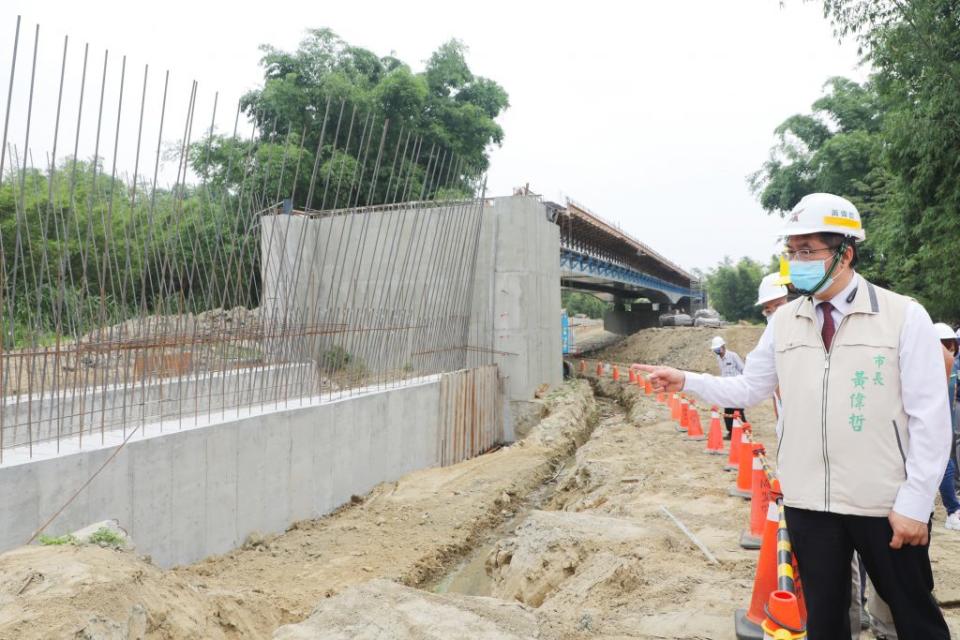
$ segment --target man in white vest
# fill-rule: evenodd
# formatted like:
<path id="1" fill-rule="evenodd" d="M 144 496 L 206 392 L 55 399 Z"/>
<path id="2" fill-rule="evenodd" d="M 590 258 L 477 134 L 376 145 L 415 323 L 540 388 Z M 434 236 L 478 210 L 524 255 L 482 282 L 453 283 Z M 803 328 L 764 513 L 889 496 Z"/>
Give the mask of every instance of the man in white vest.
<path id="1" fill-rule="evenodd" d="M 801 297 L 777 310 L 748 360 L 742 377 L 720 378 L 663 367 L 644 366 L 656 391 L 686 391 L 718 405 L 751 406 L 769 397 L 778 384 L 782 392 L 783 422 L 777 458 L 788 528 L 798 564 L 808 610 L 808 635 L 817 640 L 850 639 L 851 556 L 857 550 L 878 592 L 891 608 L 899 637 L 938 640 L 951 637 L 932 592 L 933 579 L 928 552 L 930 517 L 949 449 L 951 429 L 941 347 L 928 313 L 915 301 L 873 285 L 855 272 L 858 242 L 865 238 L 858 210 L 846 199 L 826 193 L 805 196 L 788 216 L 784 235 L 791 280 Z"/>

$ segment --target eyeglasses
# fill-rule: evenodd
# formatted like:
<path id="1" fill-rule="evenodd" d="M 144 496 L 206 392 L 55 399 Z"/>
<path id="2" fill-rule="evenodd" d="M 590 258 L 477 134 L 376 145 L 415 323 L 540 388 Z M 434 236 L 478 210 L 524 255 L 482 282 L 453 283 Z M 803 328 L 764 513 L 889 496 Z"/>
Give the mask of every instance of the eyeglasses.
<path id="1" fill-rule="evenodd" d="M 793 260 L 806 261 L 813 260 L 815 254 L 823 252 L 832 252 L 836 250 L 834 248 L 826 247 L 827 248 L 813 249 L 785 250 L 782 252 L 782 256 L 789 261 Z"/>

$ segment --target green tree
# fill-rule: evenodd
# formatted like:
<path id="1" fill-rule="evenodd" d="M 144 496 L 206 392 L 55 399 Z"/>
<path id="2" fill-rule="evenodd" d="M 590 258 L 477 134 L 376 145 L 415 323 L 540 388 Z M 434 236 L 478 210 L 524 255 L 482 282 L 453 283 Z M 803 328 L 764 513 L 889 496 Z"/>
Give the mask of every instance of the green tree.
<path id="1" fill-rule="evenodd" d="M 836 77 L 825 83 L 825 95 L 813 103 L 811 113 L 790 116 L 774 130 L 778 140 L 763 167 L 747 179 L 765 211 L 782 214 L 790 210 L 805 195 L 816 192 L 829 192 L 843 195 L 854 201 L 865 215 L 869 215 L 873 204 L 881 195 L 887 181 L 882 155 L 883 140 L 880 133 L 884 114 L 881 99 L 872 83 L 861 85 L 846 78 Z"/>
<path id="2" fill-rule="evenodd" d="M 765 210 L 780 213 L 790 209 L 806 192 L 827 191 L 850 198 L 861 210 L 868 236 L 859 269 L 874 281 L 920 299 L 935 317 L 950 321 L 960 320 L 960 273 L 950 267 L 960 248 L 960 114 L 960 3 L 953 0 L 823 0 L 824 13 L 832 22 L 838 37 L 853 37 L 875 72 L 865 85 L 835 80 L 828 82 L 828 91 L 808 116 L 792 116 L 777 129 L 778 143 L 762 168 L 749 179 Z"/>
<path id="3" fill-rule="evenodd" d="M 605 311 L 611 308 L 611 304 L 591 294 L 575 291 L 563 290 L 561 304 L 566 309 L 569 316 L 573 316 L 579 314 L 583 314 L 590 318 L 602 318 Z"/>
<path id="4" fill-rule="evenodd" d="M 743 320 L 760 322 L 762 318 L 759 308 L 755 306 L 757 292 L 761 278 L 765 275 L 764 265 L 745 256 L 735 263 L 727 257 L 714 268 L 707 272 L 704 282 L 711 305 L 728 321 L 737 322 Z"/>
<path id="5" fill-rule="evenodd" d="M 258 133 L 253 142 L 222 135 L 193 145 L 191 164 L 201 176 L 235 190 L 253 189 L 268 203 L 291 196 L 299 207 L 308 204 L 314 208 L 333 208 L 391 201 L 407 193 L 411 199 L 433 196 L 439 188 L 470 194 L 476 185 L 470 180 L 488 167 L 487 148 L 503 143 L 503 131 L 495 119 L 509 106 L 507 93 L 496 82 L 473 74 L 466 62 L 466 45 L 456 40 L 447 41 L 432 54 L 421 72 L 413 72 L 409 65 L 392 56 L 381 57 L 368 50 L 348 44 L 329 29 L 312 29 L 293 53 L 267 45 L 262 46 L 263 87 L 248 93 L 240 100 L 243 111 L 253 121 Z M 399 167 L 373 171 L 374 161 L 358 161 L 371 150 L 376 156 L 378 139 L 384 150 L 398 149 L 409 134 L 421 140 L 421 153 L 408 155 Z M 311 194 L 309 187 L 317 152 L 320 156 L 317 193 Z M 405 176 L 403 192 L 389 191 L 393 171 Z M 446 176 L 455 168 L 458 175 L 442 179 L 436 178 L 438 161 Z M 430 193 L 420 194 L 425 185 Z M 454 155 L 460 164 L 449 161 Z"/>
<path id="6" fill-rule="evenodd" d="M 255 307 L 259 302 L 259 242 L 252 230 L 256 217 L 238 214 L 237 196 L 202 186 L 186 186 L 153 192 L 147 185 L 132 186 L 102 173 L 101 165 L 67 158 L 50 173 L 28 168 L 24 174 L 11 172 L 0 188 L 0 302 L 7 325 L 0 328 L 5 346 L 40 345 L 52 334 L 77 337 L 96 328 L 117 324 L 139 314 L 179 314 L 223 306 Z"/>

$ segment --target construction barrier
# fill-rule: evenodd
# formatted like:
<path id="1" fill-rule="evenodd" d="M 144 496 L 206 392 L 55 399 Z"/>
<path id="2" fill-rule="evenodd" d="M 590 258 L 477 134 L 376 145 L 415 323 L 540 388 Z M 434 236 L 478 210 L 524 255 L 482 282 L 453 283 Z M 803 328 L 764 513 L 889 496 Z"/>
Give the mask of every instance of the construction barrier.
<path id="1" fill-rule="evenodd" d="M 763 532 L 761 549 L 758 558 L 750 604 L 747 609 L 740 609 L 735 612 L 735 633 L 738 640 L 763 640 L 763 631 L 760 625 L 766 620 L 765 607 L 771 593 L 777 590 L 777 535 L 779 527 L 779 518 L 778 505 L 772 501 L 769 505 Z"/>
<path id="2" fill-rule="evenodd" d="M 795 640 L 807 638 L 805 627 L 806 613 L 802 592 L 788 533 L 782 498 L 772 490 L 763 535 L 749 608 L 737 610 L 735 614 L 735 633 L 738 640 Z"/>
<path id="3" fill-rule="evenodd" d="M 765 640 L 792 640 L 807 638 L 805 620 L 806 614 L 795 572 L 795 565 L 782 500 L 777 502 L 778 514 L 777 553 L 777 589 L 770 594 L 766 610 L 766 618 L 761 625 Z"/>

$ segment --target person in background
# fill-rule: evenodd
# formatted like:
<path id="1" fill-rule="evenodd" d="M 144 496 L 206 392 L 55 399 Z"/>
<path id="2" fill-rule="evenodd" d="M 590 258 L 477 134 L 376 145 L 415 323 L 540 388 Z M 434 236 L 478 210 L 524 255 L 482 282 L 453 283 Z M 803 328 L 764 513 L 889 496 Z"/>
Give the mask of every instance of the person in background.
<path id="1" fill-rule="evenodd" d="M 949 325 L 941 322 L 934 325 L 937 330 L 944 352 L 944 364 L 948 380 L 948 399 L 951 415 L 951 424 L 955 435 L 957 430 L 956 411 L 956 392 L 958 369 L 959 365 L 957 360 L 958 342 L 955 334 Z M 951 442 L 951 449 L 943 479 L 939 487 L 940 496 L 947 514 L 944 527 L 949 530 L 960 530 L 960 502 L 957 497 L 955 479 L 956 453 Z"/>
<path id="2" fill-rule="evenodd" d="M 784 278 L 779 272 L 774 272 L 763 277 L 758 288 L 758 299 L 754 306 L 761 306 L 761 312 L 768 323 L 777 309 L 788 301 L 788 289 L 783 283 Z M 782 431 L 782 422 L 781 418 L 782 408 L 779 387 L 774 392 L 773 398 L 775 414 L 777 419 L 776 426 L 776 434 L 779 442 Z"/>
<path id="3" fill-rule="evenodd" d="M 873 584 L 868 578 L 864 589 L 865 607 L 870 630 L 878 640 L 897 640 L 898 636 L 896 632 L 892 614 L 886 603 L 879 597 Z M 934 325 L 940 339 L 943 350 L 944 367 L 948 382 L 948 399 L 951 415 L 951 423 L 955 431 L 957 427 L 955 405 L 958 364 L 957 356 L 958 340 L 952 328 L 943 322 Z M 956 462 L 952 449 L 939 490 L 946 513 L 944 528 L 948 530 L 960 530 L 960 502 L 957 497 L 954 473 Z"/>
<path id="4" fill-rule="evenodd" d="M 712 339 L 711 346 L 711 350 L 717 355 L 720 377 L 733 377 L 741 375 L 744 369 L 744 363 L 740 356 L 736 353 L 727 349 L 724 340 L 721 336 L 716 336 Z M 725 440 L 730 440 L 732 431 L 734 413 L 739 411 L 741 420 L 745 421 L 746 419 L 743 408 L 724 408 L 724 420 L 726 428 Z"/>

